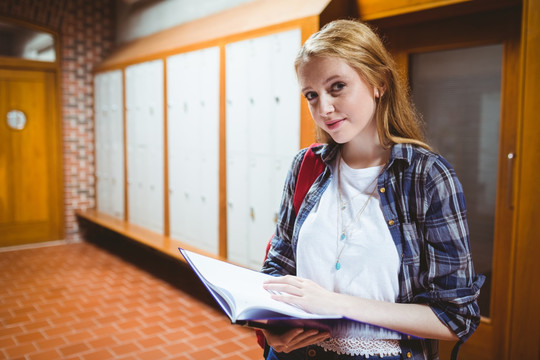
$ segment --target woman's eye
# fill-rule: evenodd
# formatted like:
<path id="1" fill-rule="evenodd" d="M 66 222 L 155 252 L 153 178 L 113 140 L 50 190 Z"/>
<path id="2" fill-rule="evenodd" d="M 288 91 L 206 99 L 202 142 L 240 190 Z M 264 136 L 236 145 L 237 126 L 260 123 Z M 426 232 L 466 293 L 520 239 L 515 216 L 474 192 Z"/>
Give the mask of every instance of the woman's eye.
<path id="1" fill-rule="evenodd" d="M 346 85 L 342 82 L 337 82 L 333 84 L 332 83 L 331 89 L 333 92 L 342 90 L 345 86 Z"/>
<path id="2" fill-rule="evenodd" d="M 306 92 L 308 93 L 304 94 L 305 98 L 309 101 L 312 100 L 317 97 L 317 94 L 314 92 Z"/>

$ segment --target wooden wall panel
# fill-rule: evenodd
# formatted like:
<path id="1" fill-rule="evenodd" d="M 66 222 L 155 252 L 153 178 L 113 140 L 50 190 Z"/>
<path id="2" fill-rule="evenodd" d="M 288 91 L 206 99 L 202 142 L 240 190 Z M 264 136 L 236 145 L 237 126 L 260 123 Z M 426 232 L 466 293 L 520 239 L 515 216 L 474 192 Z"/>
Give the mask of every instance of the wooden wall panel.
<path id="1" fill-rule="evenodd" d="M 516 243 L 516 247 L 513 261 L 515 262 L 514 285 L 509 291 L 513 294 L 513 300 L 510 317 L 511 321 L 508 331 L 509 346 L 507 355 L 507 359 L 540 359 L 540 307 L 538 306 L 540 295 L 539 283 L 540 285 L 540 237 L 536 222 L 540 216 L 538 188 L 537 184 L 540 177 L 540 168 L 538 162 L 540 158 L 540 125 L 538 113 L 538 100 L 540 96 L 540 35 L 540 2 L 535 0 L 525 0 L 523 4 L 521 78 L 522 83 L 521 104 L 521 114 L 520 143 L 517 162 L 517 180 L 515 185 L 516 223 L 514 239 Z"/>

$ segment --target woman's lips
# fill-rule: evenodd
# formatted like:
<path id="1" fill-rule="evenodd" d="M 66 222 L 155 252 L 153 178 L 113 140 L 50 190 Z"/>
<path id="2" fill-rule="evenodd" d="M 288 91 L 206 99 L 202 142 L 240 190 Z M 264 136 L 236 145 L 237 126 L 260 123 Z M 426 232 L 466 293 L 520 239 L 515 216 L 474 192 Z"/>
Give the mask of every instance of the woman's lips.
<path id="1" fill-rule="evenodd" d="M 328 128 L 329 130 L 333 130 L 339 127 L 345 119 L 341 118 L 342 119 L 336 119 L 328 121 L 325 122 L 325 124 Z"/>

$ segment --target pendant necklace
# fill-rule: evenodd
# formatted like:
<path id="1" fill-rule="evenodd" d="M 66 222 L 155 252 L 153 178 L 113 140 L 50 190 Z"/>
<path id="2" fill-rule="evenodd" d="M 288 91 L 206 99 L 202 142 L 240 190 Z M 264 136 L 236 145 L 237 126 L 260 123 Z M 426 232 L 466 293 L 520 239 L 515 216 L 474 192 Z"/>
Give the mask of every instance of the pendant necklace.
<path id="1" fill-rule="evenodd" d="M 366 208 L 369 202 L 375 193 L 377 186 L 374 186 L 372 191 L 370 192 L 369 196 L 360 209 L 347 225 L 344 224 L 344 211 L 346 208 L 348 203 L 351 203 L 351 210 L 352 208 L 352 200 L 360 194 L 365 193 L 374 183 L 382 173 L 384 166 L 382 167 L 380 172 L 365 189 L 364 191 L 357 194 L 344 203 L 342 198 L 341 185 L 341 176 L 340 172 L 341 162 L 341 155 L 339 156 L 337 167 L 337 175 L 338 203 L 336 207 L 337 209 L 337 227 L 338 233 L 336 247 L 336 254 L 337 252 L 335 267 L 336 271 L 341 269 L 340 258 L 346 246 L 349 235 L 348 230 L 352 224 L 358 220 Z M 339 227 L 340 217 L 341 219 L 341 232 L 339 232 Z M 340 244 L 342 245 L 340 250 Z"/>

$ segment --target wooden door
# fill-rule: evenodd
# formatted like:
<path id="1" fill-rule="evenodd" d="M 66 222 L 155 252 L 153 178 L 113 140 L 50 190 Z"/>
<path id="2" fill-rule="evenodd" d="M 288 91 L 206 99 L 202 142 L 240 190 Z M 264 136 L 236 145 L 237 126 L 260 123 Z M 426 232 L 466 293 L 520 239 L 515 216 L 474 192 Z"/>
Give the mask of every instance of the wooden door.
<path id="1" fill-rule="evenodd" d="M 63 239 L 63 212 L 61 166 L 60 156 L 61 152 L 61 130 L 58 118 L 55 79 L 54 72 L 34 70 L 12 70 L 0 69 L 0 246 L 7 246 L 53 240 Z"/>
<path id="2" fill-rule="evenodd" d="M 385 28 L 384 32 L 397 61 L 408 76 L 413 98 L 424 119 L 429 142 L 453 164 L 464 187 L 467 203 L 473 260 L 478 271 L 488 276 L 479 299 L 482 318 L 479 328 L 462 348 L 459 359 L 494 359 L 505 352 L 511 302 L 512 263 L 507 255 L 513 253 L 512 234 L 514 226 L 514 202 L 512 195 L 515 159 L 519 148 L 516 143 L 518 124 L 518 113 L 520 37 L 520 10 L 515 8 Z M 449 358 L 453 343 L 441 342 L 441 359 Z M 478 81 L 485 81 L 487 90 L 478 90 Z"/>

